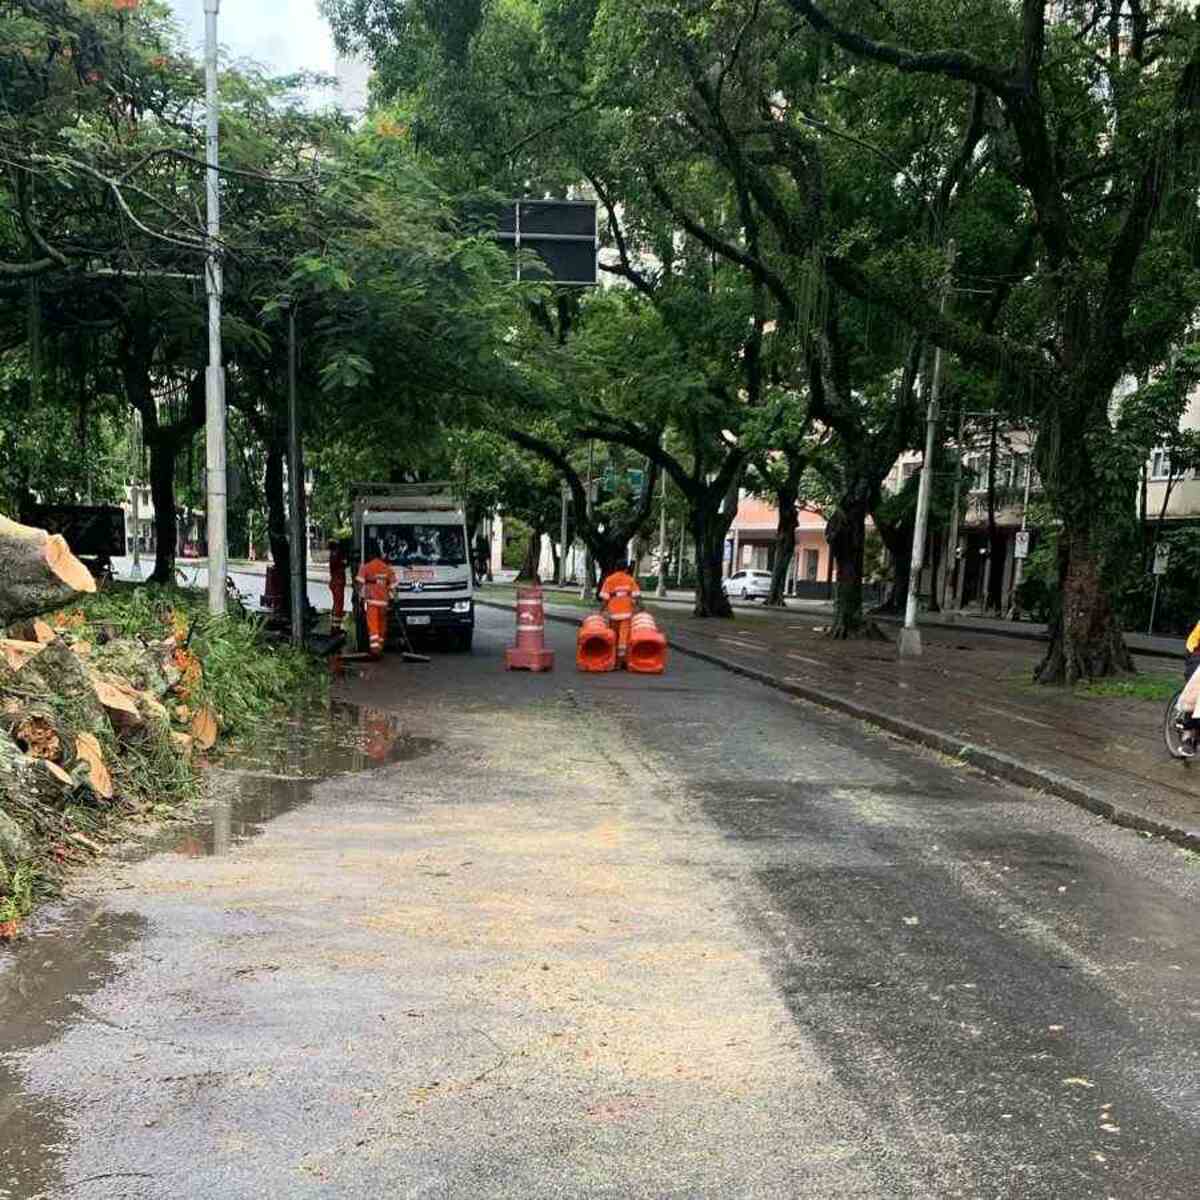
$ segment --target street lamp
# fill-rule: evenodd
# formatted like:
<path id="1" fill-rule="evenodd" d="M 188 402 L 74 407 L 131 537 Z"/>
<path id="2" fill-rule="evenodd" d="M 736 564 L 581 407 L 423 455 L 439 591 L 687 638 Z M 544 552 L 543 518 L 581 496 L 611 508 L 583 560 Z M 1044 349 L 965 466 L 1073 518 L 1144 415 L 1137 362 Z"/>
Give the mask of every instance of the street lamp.
<path id="1" fill-rule="evenodd" d="M 209 610 L 214 615 L 224 614 L 226 607 L 227 545 L 227 506 L 225 375 L 222 363 L 221 319 L 223 279 L 219 245 L 220 231 L 218 67 L 217 19 L 221 0 L 204 0 L 206 63 L 207 258 L 205 275 L 208 305 L 209 362 L 206 372 L 206 471 Z"/>
<path id="2" fill-rule="evenodd" d="M 901 658 L 919 657 L 922 653 L 921 633 L 917 623 L 917 599 L 920 577 L 923 568 L 931 496 L 936 428 L 939 420 L 939 398 L 943 365 L 943 347 L 938 343 L 935 352 L 932 381 L 928 400 L 925 448 L 920 480 L 904 622 L 898 645 L 898 653 Z M 949 244 L 947 268 L 940 301 L 940 312 L 944 313 L 950 287 L 956 249 L 952 239 Z"/>
<path id="3" fill-rule="evenodd" d="M 292 642 L 299 647 L 304 641 L 304 620 L 306 608 L 306 548 L 305 483 L 299 424 L 296 379 L 296 302 L 290 297 L 282 297 L 278 306 L 288 314 L 288 463 L 290 502 L 290 578 L 291 582 Z"/>

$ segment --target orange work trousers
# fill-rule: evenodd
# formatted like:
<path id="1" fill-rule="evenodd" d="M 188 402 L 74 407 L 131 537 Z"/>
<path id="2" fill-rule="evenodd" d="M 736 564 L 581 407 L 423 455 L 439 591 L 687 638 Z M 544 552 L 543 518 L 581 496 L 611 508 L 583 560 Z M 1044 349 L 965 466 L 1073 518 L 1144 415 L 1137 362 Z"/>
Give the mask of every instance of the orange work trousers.
<path id="1" fill-rule="evenodd" d="M 616 645 L 618 664 L 623 665 L 627 657 L 628 648 L 631 629 L 631 614 L 627 616 L 610 614 L 611 624 L 617 638 L 617 645 Z"/>
<path id="2" fill-rule="evenodd" d="M 380 658 L 383 652 L 387 634 L 388 618 L 388 603 L 383 601 L 366 600 L 366 614 L 369 638 L 369 650 L 372 658 Z"/>

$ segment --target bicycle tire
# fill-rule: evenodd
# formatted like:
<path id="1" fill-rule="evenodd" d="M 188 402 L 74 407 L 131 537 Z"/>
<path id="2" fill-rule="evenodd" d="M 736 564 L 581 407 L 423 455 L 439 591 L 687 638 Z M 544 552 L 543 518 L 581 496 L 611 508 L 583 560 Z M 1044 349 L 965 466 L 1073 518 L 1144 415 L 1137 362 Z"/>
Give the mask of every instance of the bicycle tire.
<path id="1" fill-rule="evenodd" d="M 1163 734 L 1166 747 L 1171 756 L 1176 758 L 1185 759 L 1189 757 L 1182 754 L 1181 749 L 1183 729 L 1180 717 L 1177 710 L 1178 703 L 1183 693 L 1181 688 L 1169 702 L 1164 714 L 1163 727 Z"/>

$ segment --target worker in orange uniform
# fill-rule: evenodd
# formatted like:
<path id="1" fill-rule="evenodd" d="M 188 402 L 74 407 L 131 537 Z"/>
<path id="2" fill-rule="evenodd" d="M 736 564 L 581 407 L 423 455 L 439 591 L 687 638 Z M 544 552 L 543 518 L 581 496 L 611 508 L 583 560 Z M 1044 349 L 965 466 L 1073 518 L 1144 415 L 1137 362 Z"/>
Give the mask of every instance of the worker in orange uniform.
<path id="1" fill-rule="evenodd" d="M 631 623 L 641 592 L 630 563 L 623 563 L 602 582 L 600 596 L 604 604 L 604 611 L 608 616 L 617 635 L 617 647 L 618 665 L 623 666 L 627 654 Z"/>
<path id="2" fill-rule="evenodd" d="M 332 597 L 331 626 L 335 627 L 341 623 L 345 614 L 344 605 L 347 561 L 342 543 L 335 539 L 328 542 L 330 585 Z"/>
<path id="3" fill-rule="evenodd" d="M 386 640 L 391 593 L 396 581 L 396 575 L 391 565 L 377 555 L 361 567 L 356 577 L 359 593 L 365 610 L 369 637 L 369 651 L 372 658 L 381 658 Z"/>

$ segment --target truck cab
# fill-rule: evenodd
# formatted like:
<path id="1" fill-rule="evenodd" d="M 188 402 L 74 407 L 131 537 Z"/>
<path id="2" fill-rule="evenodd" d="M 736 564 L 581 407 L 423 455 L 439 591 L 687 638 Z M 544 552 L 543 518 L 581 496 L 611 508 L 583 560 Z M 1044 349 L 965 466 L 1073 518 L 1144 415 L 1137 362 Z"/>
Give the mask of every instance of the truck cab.
<path id="1" fill-rule="evenodd" d="M 403 623 L 410 635 L 429 632 L 447 638 L 456 650 L 471 650 L 474 626 L 474 584 L 465 511 L 450 484 L 366 484 L 355 486 L 352 569 L 355 576 L 362 563 L 381 557 L 396 573 L 390 616 L 393 627 Z M 365 613 L 356 587 L 353 607 L 360 637 L 365 645 Z"/>

